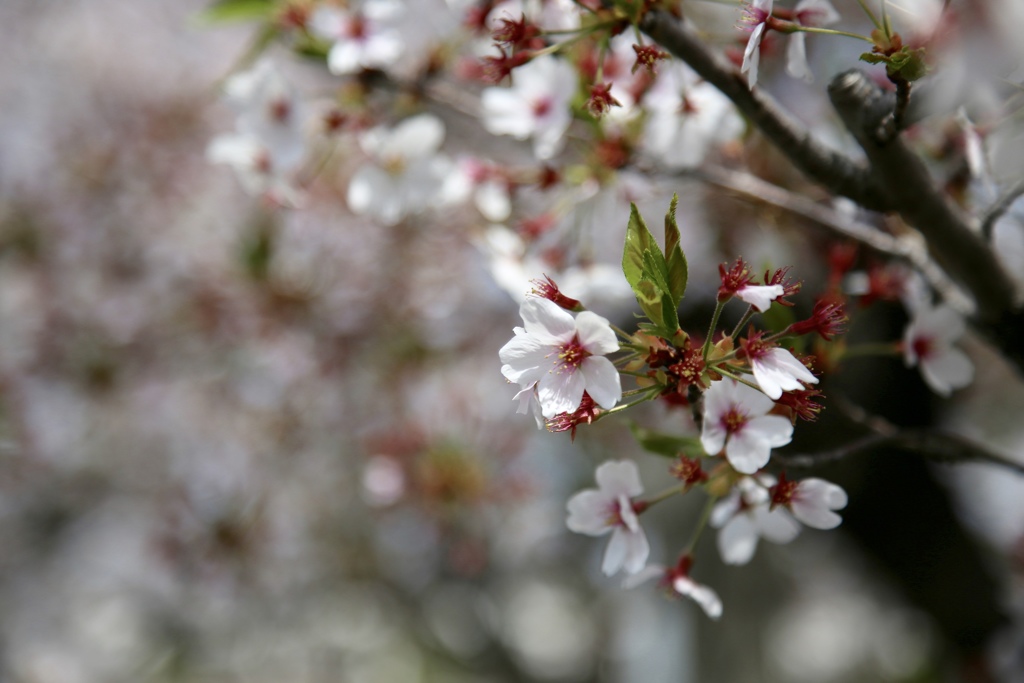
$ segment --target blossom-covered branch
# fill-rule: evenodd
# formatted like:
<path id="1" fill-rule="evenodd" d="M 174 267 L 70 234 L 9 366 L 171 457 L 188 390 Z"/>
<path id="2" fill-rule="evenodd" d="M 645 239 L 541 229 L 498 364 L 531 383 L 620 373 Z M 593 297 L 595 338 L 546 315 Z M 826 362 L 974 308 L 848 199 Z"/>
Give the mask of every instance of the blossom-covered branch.
<path id="1" fill-rule="evenodd" d="M 834 193 L 847 197 L 870 209 L 884 211 L 892 208 L 892 199 L 885 187 L 879 184 L 868 171 L 847 157 L 826 147 L 810 135 L 806 127 L 796 122 L 770 96 L 759 90 L 751 90 L 742 74 L 721 58 L 711 52 L 691 30 L 676 18 L 662 11 L 652 11 L 646 14 L 640 25 L 641 30 L 675 56 L 684 61 L 703 78 L 722 91 L 781 152 L 811 180 L 822 185 Z"/>

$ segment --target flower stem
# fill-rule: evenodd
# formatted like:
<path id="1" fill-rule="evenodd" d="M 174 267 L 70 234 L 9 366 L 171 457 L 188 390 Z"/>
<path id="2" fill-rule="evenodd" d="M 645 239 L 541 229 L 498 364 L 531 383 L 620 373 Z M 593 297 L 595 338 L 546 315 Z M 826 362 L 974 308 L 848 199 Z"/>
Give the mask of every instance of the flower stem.
<path id="1" fill-rule="evenodd" d="M 713 335 L 716 329 L 720 315 L 724 307 L 724 302 L 716 302 L 716 307 L 713 314 L 707 337 L 702 348 L 702 356 L 704 361 L 706 362 L 708 358 L 712 344 Z"/>
<path id="2" fill-rule="evenodd" d="M 664 490 L 650 498 L 644 500 L 648 508 L 677 494 L 682 494 L 685 490 L 685 486 L 676 485 Z"/>
<path id="3" fill-rule="evenodd" d="M 883 26 L 871 9 L 867 6 L 864 0 L 858 0 L 858 3 L 868 16 L 871 21 L 875 26 L 878 30 L 884 30 Z"/>
<path id="4" fill-rule="evenodd" d="M 729 336 L 734 339 L 739 335 L 743 327 L 753 316 L 755 310 L 753 306 L 748 306 L 748 308 L 741 319 L 737 324 Z"/>
<path id="5" fill-rule="evenodd" d="M 721 367 L 716 366 L 715 371 L 725 376 L 735 380 L 760 391 L 763 391 L 758 385 L 746 379 L 741 375 L 732 372 Z"/>
<path id="6" fill-rule="evenodd" d="M 717 501 L 717 497 L 709 496 L 697 524 L 693 534 L 683 554 L 688 554 L 692 553 L 700 537 L 707 525 L 714 505 Z"/>
<path id="7" fill-rule="evenodd" d="M 795 25 L 791 32 L 799 32 L 812 33 L 841 36 L 853 38 L 873 44 L 875 43 L 871 38 L 862 35 L 844 31 L 814 27 Z"/>

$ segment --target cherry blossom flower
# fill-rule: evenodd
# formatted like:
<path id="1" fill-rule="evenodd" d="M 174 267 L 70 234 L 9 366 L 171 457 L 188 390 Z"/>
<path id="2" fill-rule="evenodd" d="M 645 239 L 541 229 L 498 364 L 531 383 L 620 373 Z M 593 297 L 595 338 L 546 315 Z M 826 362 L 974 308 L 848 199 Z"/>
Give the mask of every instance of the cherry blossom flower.
<path id="1" fill-rule="evenodd" d="M 825 530 L 836 528 L 842 523 L 842 518 L 833 511 L 845 508 L 848 502 L 848 496 L 842 488 L 835 484 L 819 478 L 810 478 L 794 482 L 788 481 L 783 473 L 777 483 L 770 488 L 772 511 L 778 511 L 780 506 L 787 508 L 797 520 L 810 527 Z"/>
<path id="2" fill-rule="evenodd" d="M 702 427 L 701 441 L 707 455 L 717 455 L 723 451 L 731 466 L 739 472 L 746 474 L 752 474 L 769 463 L 771 448 L 784 446 L 792 440 L 793 426 L 789 420 L 781 416 L 768 414 L 775 404 L 765 394 L 744 384 L 728 378 L 713 384 L 704 395 L 704 415 Z"/>
<path id="3" fill-rule="evenodd" d="M 762 391 L 773 400 L 779 399 L 784 391 L 804 390 L 804 383 L 815 384 L 819 381 L 790 351 L 772 346 L 762 340 L 763 332 L 756 332 L 741 340 L 743 354 L 748 360 L 755 378 Z"/>
<path id="4" fill-rule="evenodd" d="M 967 356 L 952 344 L 965 333 L 965 320 L 947 304 L 932 308 L 927 306 L 916 313 L 905 331 L 902 346 L 907 367 L 919 366 L 924 379 L 931 389 L 941 396 L 948 397 L 954 389 L 962 388 L 970 384 L 974 375 L 973 365 Z"/>
<path id="5" fill-rule="evenodd" d="M 835 24 L 840 20 L 840 16 L 828 0 L 801 0 L 793 10 L 795 21 L 802 26 L 813 27 L 825 27 Z M 797 31 L 790 35 L 787 51 L 787 71 L 792 77 L 803 79 L 809 82 L 813 79 L 806 55 L 806 32 Z"/>
<path id="6" fill-rule="evenodd" d="M 607 320 L 589 311 L 580 312 L 576 318 L 553 302 L 540 298 L 528 298 L 520 305 L 520 313 L 524 321 L 524 328 L 516 328 L 514 337 L 499 352 L 504 377 L 524 387 L 535 382 L 544 417 L 551 418 L 558 414 L 575 412 L 580 406 L 584 391 L 602 408 L 611 409 L 621 398 L 621 381 L 615 366 L 604 355 L 619 350 L 619 344 Z"/>
<path id="7" fill-rule="evenodd" d="M 749 476 L 739 480 L 729 495 L 715 504 L 709 521 L 712 527 L 720 530 L 717 539 L 718 548 L 723 561 L 728 564 L 737 565 L 747 564 L 754 556 L 760 537 L 781 545 L 790 542 L 799 534 L 800 524 L 783 508 L 772 509 L 769 488 L 776 480 L 768 475 L 759 475 L 756 480 Z"/>
<path id="8" fill-rule="evenodd" d="M 511 135 L 521 140 L 533 137 L 535 155 L 540 159 L 550 159 L 560 151 L 564 143 L 564 135 L 572 120 L 569 104 L 577 89 L 576 71 L 565 61 L 549 55 L 532 60 L 514 71 L 514 84 L 510 88 L 492 87 L 484 90 L 481 97 L 484 127 L 491 133 Z"/>
<path id="9" fill-rule="evenodd" d="M 773 0 L 753 0 L 750 4 L 746 5 L 741 20 L 751 33 L 744 51 L 741 73 L 747 73 L 749 86 L 752 90 L 757 83 L 760 54 L 760 45 L 766 30 L 766 24 L 772 13 Z"/>
<path id="10" fill-rule="evenodd" d="M 674 567 L 667 567 L 657 564 L 651 564 L 632 576 L 626 578 L 623 582 L 623 588 L 633 588 L 652 579 L 660 578 L 660 583 L 677 594 L 691 599 L 698 604 L 711 619 L 717 620 L 722 616 L 723 610 L 722 602 L 716 591 L 705 585 L 698 583 L 689 577 L 689 571 L 692 565 L 692 556 L 684 555 Z"/>
<path id="11" fill-rule="evenodd" d="M 661 70 L 654 84 L 643 99 L 643 106 L 649 113 L 641 143 L 643 150 L 668 167 L 674 169 L 693 168 L 700 165 L 715 145 L 737 138 L 744 131 L 744 123 L 729 100 L 710 84 L 700 81 L 690 69 L 680 64 Z"/>
<path id="12" fill-rule="evenodd" d="M 234 168 L 241 184 L 248 194 L 267 196 L 281 204 L 294 205 L 298 200 L 298 192 L 293 183 L 293 176 L 305 158 L 307 150 L 307 137 L 305 133 L 305 105 L 271 60 L 263 59 L 250 70 L 232 76 L 225 84 L 225 95 L 230 105 L 237 111 L 236 132 L 219 136 L 212 140 L 205 153 L 210 163 L 224 163 Z"/>
<path id="13" fill-rule="evenodd" d="M 368 0 L 361 5 L 359 12 L 351 12 L 332 5 L 321 5 L 316 8 L 309 23 L 310 29 L 314 34 L 333 42 L 328 58 L 328 69 L 336 75 L 354 74 L 364 69 L 383 69 L 393 64 L 403 53 L 403 41 L 396 30 L 387 26 L 385 22 L 396 18 L 402 10 L 402 5 L 394 0 Z"/>
<path id="14" fill-rule="evenodd" d="M 599 488 L 580 491 L 567 502 L 568 513 L 567 526 L 573 532 L 594 536 L 612 533 L 602 564 L 602 570 L 608 577 L 623 569 L 630 574 L 636 574 L 644 568 L 650 550 L 648 541 L 636 515 L 646 507 L 643 503 L 634 503 L 631 499 L 643 493 L 643 488 L 636 465 L 631 461 L 607 461 L 597 468 L 595 476 Z"/>
<path id="15" fill-rule="evenodd" d="M 436 154 L 445 136 L 444 126 L 440 119 L 430 114 L 422 114 L 405 120 L 392 129 L 378 127 L 366 132 L 360 139 L 362 147 L 371 156 L 372 161 L 360 167 L 350 181 L 347 198 L 350 209 L 355 213 L 370 216 L 384 224 L 395 224 L 412 211 L 437 204 L 441 197 L 441 188 L 453 165 L 448 159 Z"/>

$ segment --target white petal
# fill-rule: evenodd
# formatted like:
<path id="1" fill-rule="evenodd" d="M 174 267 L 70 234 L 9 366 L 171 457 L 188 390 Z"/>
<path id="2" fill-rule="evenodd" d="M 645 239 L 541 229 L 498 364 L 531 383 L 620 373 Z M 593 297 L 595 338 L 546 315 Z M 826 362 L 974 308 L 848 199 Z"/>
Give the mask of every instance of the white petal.
<path id="1" fill-rule="evenodd" d="M 752 558 L 756 550 L 759 538 L 756 527 L 750 517 L 744 512 L 736 516 L 720 530 L 717 541 L 719 550 L 722 558 L 725 563 L 733 565 L 740 565 L 747 564 Z"/>
<path id="2" fill-rule="evenodd" d="M 754 375 L 759 385 L 767 396 L 773 399 L 778 399 L 784 391 L 800 390 L 804 387 L 801 382 L 817 383 L 818 379 L 798 360 L 787 350 L 779 348 L 768 349 L 764 356 L 754 360 L 751 364 Z"/>
<path id="3" fill-rule="evenodd" d="M 605 355 L 619 350 L 620 346 L 615 334 L 610 325 L 609 320 L 589 311 L 582 311 L 576 318 L 576 326 L 581 345 L 590 353 L 596 355 Z"/>
<path id="4" fill-rule="evenodd" d="M 636 464 L 630 460 L 622 460 L 618 461 L 606 461 L 597 468 L 595 478 L 601 491 L 612 499 L 622 495 L 632 498 L 641 495 L 643 491 L 643 487 Z"/>
<path id="5" fill-rule="evenodd" d="M 754 509 L 754 518 L 759 534 L 771 542 L 782 544 L 788 543 L 798 536 L 801 528 L 799 523 L 784 509 L 780 507 L 770 511 L 767 505 Z"/>
<path id="6" fill-rule="evenodd" d="M 717 529 L 722 527 L 736 515 L 740 509 L 740 492 L 734 488 L 727 496 L 716 503 L 713 507 L 710 515 L 709 522 L 712 527 Z"/>
<path id="7" fill-rule="evenodd" d="M 748 429 L 749 423 L 744 429 L 731 435 L 728 439 L 725 450 L 726 456 L 731 466 L 739 472 L 746 474 L 753 474 L 766 465 L 770 459 L 771 446 L 761 435 Z"/>
<path id="8" fill-rule="evenodd" d="M 334 43 L 328 54 L 328 67 L 330 72 L 336 75 L 347 75 L 361 71 L 363 67 L 361 63 L 362 51 L 358 43 L 343 37 L 339 42 Z"/>
<path id="9" fill-rule="evenodd" d="M 625 555 L 622 562 L 623 569 L 629 574 L 636 574 L 644 568 L 650 552 L 650 547 L 645 534 L 642 529 L 634 532 L 619 527 L 613 534 L 613 540 L 616 533 L 621 532 L 625 545 Z"/>
<path id="10" fill-rule="evenodd" d="M 831 511 L 844 508 L 847 504 L 848 497 L 845 491 L 836 484 L 817 478 L 810 478 L 800 482 L 795 491 L 790 507 L 794 516 L 800 521 L 810 527 L 820 529 L 831 529 L 837 527 L 842 522 L 841 517 Z"/>
<path id="11" fill-rule="evenodd" d="M 398 124 L 387 138 L 381 147 L 380 154 L 390 158 L 412 159 L 431 155 L 439 149 L 445 137 L 445 128 L 443 122 L 437 117 L 431 114 L 422 114 L 406 119 Z"/>
<path id="12" fill-rule="evenodd" d="M 524 326 L 528 333 L 547 343 L 558 344 L 570 341 L 576 332 L 576 324 L 572 316 L 566 311 L 550 300 L 534 297 L 529 297 L 520 305 L 520 314 L 524 321 Z"/>
<path id="13" fill-rule="evenodd" d="M 394 202 L 394 187 L 391 177 L 383 170 L 371 164 L 364 164 L 353 176 L 350 181 L 347 196 L 349 207 L 355 214 L 382 217 L 382 208 Z M 392 209 L 384 209 L 383 214 L 390 217 L 396 212 Z"/>
<path id="14" fill-rule="evenodd" d="M 717 620 L 722 616 L 723 610 L 722 601 L 716 592 L 710 587 L 697 583 L 686 577 L 677 577 L 673 582 L 673 587 L 676 592 L 695 601 L 711 619 Z"/>
<path id="15" fill-rule="evenodd" d="M 485 89 L 481 95 L 481 114 L 484 126 L 487 131 L 496 134 L 507 134 L 519 139 L 526 139 L 534 130 L 532 113 L 528 105 L 517 92 L 507 88 L 492 87 Z"/>
<path id="16" fill-rule="evenodd" d="M 775 448 L 787 445 L 791 442 L 794 429 L 793 423 L 787 418 L 777 415 L 765 415 L 752 419 L 743 426 L 741 432 L 765 441 L 770 447 Z"/>
<path id="17" fill-rule="evenodd" d="M 538 341 L 536 337 L 529 335 L 515 336 L 499 350 L 499 357 L 503 365 L 501 371 L 507 380 L 524 386 L 538 382 L 553 366 L 548 356 L 553 348 Z"/>
<path id="18" fill-rule="evenodd" d="M 802 32 L 796 32 L 790 36 L 787 48 L 787 73 L 794 78 L 802 79 L 808 82 L 812 82 L 812 73 L 807 60 L 806 51 L 806 35 Z"/>
<path id="19" fill-rule="evenodd" d="M 569 514 L 566 524 L 569 529 L 574 532 L 594 536 L 602 535 L 609 532 L 613 527 L 608 524 L 614 498 L 605 493 L 592 489 L 587 489 L 576 494 L 567 502 L 567 510 Z"/>
<path id="20" fill-rule="evenodd" d="M 602 564 L 602 570 L 605 575 L 610 576 L 618 572 L 623 566 L 627 558 L 629 551 L 630 540 L 629 538 L 632 534 L 625 529 L 620 527 L 616 527 L 613 532 L 605 551 Z"/>
<path id="21" fill-rule="evenodd" d="M 719 422 L 710 420 L 706 415 L 702 425 L 701 442 L 706 454 L 711 455 L 718 455 L 722 450 L 725 444 L 727 433 L 725 429 Z"/>
<path id="22" fill-rule="evenodd" d="M 591 397 L 597 404 L 606 409 L 611 409 L 621 400 L 622 394 L 620 375 L 612 362 L 603 356 L 592 356 L 583 360 L 578 370 L 585 379 L 585 389 Z"/>
<path id="23" fill-rule="evenodd" d="M 538 399 L 541 404 L 544 416 L 549 419 L 562 412 L 572 413 L 579 407 L 585 387 L 585 378 L 582 372 L 568 366 L 561 366 L 548 370 L 540 379 L 538 383 Z"/>
<path id="24" fill-rule="evenodd" d="M 783 295 L 785 291 L 782 285 L 759 286 L 755 285 L 749 285 L 740 289 L 736 292 L 736 296 L 756 309 L 761 312 L 765 312 L 770 308 L 772 301 Z"/>
<path id="25" fill-rule="evenodd" d="M 490 181 L 484 181 L 477 189 L 474 195 L 474 201 L 477 208 L 487 220 L 498 223 L 507 220 L 511 213 L 511 201 L 507 187 L 504 182 Z"/>
<path id="26" fill-rule="evenodd" d="M 974 373 L 973 365 L 967 356 L 958 349 L 949 347 L 936 352 L 920 362 L 922 375 L 931 388 L 938 394 L 942 396 L 949 396 L 953 390 L 968 386 L 973 381 Z"/>

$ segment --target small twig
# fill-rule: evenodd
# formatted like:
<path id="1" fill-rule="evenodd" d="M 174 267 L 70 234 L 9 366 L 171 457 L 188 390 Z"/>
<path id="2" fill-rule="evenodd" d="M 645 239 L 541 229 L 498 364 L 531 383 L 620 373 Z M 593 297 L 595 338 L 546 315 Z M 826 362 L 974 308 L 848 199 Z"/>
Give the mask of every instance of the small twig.
<path id="1" fill-rule="evenodd" d="M 946 463 L 981 462 L 1001 466 L 1024 476 L 1024 463 L 1013 460 L 958 434 L 944 431 L 921 429 L 901 429 L 879 416 L 872 415 L 841 397 L 834 397 L 837 406 L 853 421 L 870 429 L 870 433 L 835 449 L 811 454 L 772 454 L 773 461 L 787 468 L 811 468 L 822 464 L 839 461 L 856 454 L 882 446 L 888 446 L 917 454 L 932 461 Z"/>
<path id="2" fill-rule="evenodd" d="M 1024 180 L 1020 180 L 1001 196 L 997 200 L 986 213 L 980 227 L 981 234 L 987 242 L 991 242 L 993 235 L 995 225 L 998 221 L 1010 208 L 1017 199 L 1024 194 Z"/>
<path id="3" fill-rule="evenodd" d="M 907 262 L 916 268 L 945 301 L 965 315 L 973 313 L 973 302 L 928 255 L 919 241 L 909 238 L 896 238 L 871 226 L 852 219 L 820 203 L 767 182 L 750 174 L 710 165 L 706 165 L 698 170 L 686 171 L 682 175 L 696 178 L 749 199 L 771 205 L 807 219 L 840 235 L 853 239 L 875 251 Z"/>

